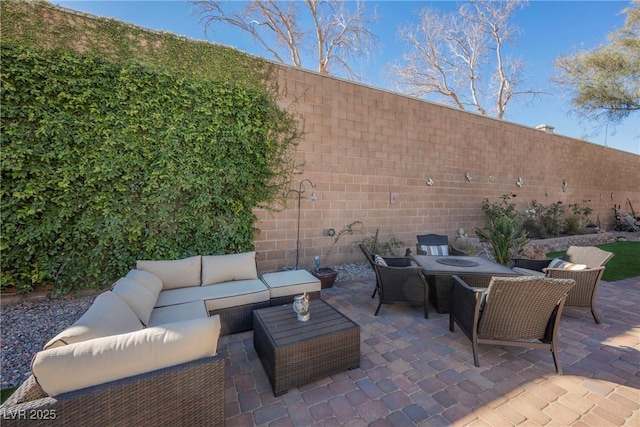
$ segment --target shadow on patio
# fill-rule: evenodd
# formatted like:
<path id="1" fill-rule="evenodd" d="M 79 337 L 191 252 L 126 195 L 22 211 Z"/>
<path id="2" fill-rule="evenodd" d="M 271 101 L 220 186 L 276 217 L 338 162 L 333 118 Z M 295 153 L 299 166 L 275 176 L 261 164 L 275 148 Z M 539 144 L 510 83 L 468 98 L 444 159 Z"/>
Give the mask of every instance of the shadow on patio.
<path id="1" fill-rule="evenodd" d="M 378 299 L 370 299 L 374 282 L 342 282 L 322 292 L 322 297 L 361 326 L 361 368 L 334 375 L 291 390 L 281 397 L 274 398 L 270 384 L 253 347 L 251 332 L 222 337 L 219 347 L 228 360 L 226 384 L 226 414 L 228 426 L 268 425 L 273 426 L 347 425 L 352 426 L 372 425 L 376 426 L 503 425 L 640 425 L 640 277 L 601 285 L 596 302 L 603 322 L 597 326 L 588 311 L 565 309 L 560 326 L 559 338 L 560 356 L 565 375 L 556 375 L 551 354 L 545 350 L 480 346 L 480 368 L 474 366 L 470 342 L 458 328 L 453 334 L 448 329 L 448 314 L 438 314 L 430 306 L 430 319 L 423 319 L 421 309 L 398 305 L 384 305 L 378 317 L 373 316 Z"/>

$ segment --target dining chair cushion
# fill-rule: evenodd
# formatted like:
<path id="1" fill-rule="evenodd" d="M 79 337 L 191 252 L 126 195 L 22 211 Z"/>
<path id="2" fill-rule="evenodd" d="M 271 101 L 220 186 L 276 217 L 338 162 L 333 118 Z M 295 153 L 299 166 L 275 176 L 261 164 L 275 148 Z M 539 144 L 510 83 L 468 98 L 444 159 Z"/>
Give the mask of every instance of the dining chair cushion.
<path id="1" fill-rule="evenodd" d="M 565 270 L 577 271 L 586 269 L 588 267 L 584 264 L 576 264 L 568 262 L 558 258 L 554 258 L 549 264 L 547 268 L 551 268 Z"/>
<path id="2" fill-rule="evenodd" d="M 448 245 L 440 245 L 432 246 L 424 245 L 420 245 L 420 249 L 425 252 L 426 255 L 430 255 L 433 256 L 437 255 L 444 256 L 448 256 L 449 254 L 449 250 Z"/>

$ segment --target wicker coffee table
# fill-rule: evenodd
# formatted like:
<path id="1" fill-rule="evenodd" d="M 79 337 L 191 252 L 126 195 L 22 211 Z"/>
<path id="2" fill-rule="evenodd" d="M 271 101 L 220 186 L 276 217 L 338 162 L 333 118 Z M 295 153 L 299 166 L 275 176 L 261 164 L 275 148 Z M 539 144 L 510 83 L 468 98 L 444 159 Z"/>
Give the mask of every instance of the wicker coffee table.
<path id="1" fill-rule="evenodd" d="M 284 394 L 290 389 L 347 369 L 357 368 L 360 363 L 360 327 L 323 300 L 317 299 L 310 301 L 310 320 L 303 322 L 297 320 L 291 304 L 254 310 L 253 315 L 253 337 L 254 346 L 271 383 L 275 397 Z"/>

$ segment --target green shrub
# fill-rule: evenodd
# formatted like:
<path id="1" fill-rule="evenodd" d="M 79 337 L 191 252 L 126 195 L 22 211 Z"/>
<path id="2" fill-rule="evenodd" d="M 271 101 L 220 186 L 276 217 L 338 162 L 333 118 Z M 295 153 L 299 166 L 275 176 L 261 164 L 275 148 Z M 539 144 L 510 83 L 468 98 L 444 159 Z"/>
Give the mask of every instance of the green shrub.
<path id="1" fill-rule="evenodd" d="M 525 246 L 528 241 L 526 232 L 515 224 L 513 220 L 505 216 L 496 219 L 492 224 L 485 222 L 484 228 L 476 228 L 476 235 L 483 241 L 487 242 L 491 246 L 493 255 L 496 261 L 503 265 L 508 265 L 512 258 Z"/>
<path id="2" fill-rule="evenodd" d="M 569 214 L 565 214 L 565 209 L 562 201 L 555 202 L 548 205 L 547 206 L 534 200 L 530 202 L 530 208 L 525 210 L 524 217 L 523 226 L 531 238 L 550 238 L 559 236 L 561 234 L 572 235 L 587 234 L 587 225 L 591 224 L 590 215 L 593 210 L 589 207 L 584 207 L 577 203 L 567 205 L 571 211 Z"/>
<path id="3" fill-rule="evenodd" d="M 81 287 L 103 287 L 132 267 L 136 259 L 173 259 L 196 254 L 227 253 L 253 249 L 255 219 L 253 209 L 279 198 L 290 177 L 293 149 L 299 137 L 295 117 L 278 106 L 276 97 L 270 90 L 177 77 L 139 64 L 116 65 L 92 56 L 31 50 L 15 46 L 2 46 L 2 156 L 1 219 L 2 287 L 13 285 L 26 293 L 36 284 L 55 284 L 56 293 L 65 293 Z"/>
<path id="4" fill-rule="evenodd" d="M 516 209 L 514 204 L 509 200 L 517 195 L 501 195 L 502 202 L 499 203 L 491 202 L 486 198 L 482 203 L 482 209 L 487 218 L 482 228 L 476 227 L 475 231 L 480 240 L 488 243 L 491 247 L 494 258 L 500 264 L 507 265 L 511 260 L 527 243 L 527 233 L 522 227 L 520 223 L 522 216 Z"/>
<path id="5" fill-rule="evenodd" d="M 564 215 L 564 207 L 561 201 L 545 205 L 534 200 L 530 204 L 530 208 L 525 211 L 525 220 L 523 226 L 530 236 L 534 238 L 549 238 L 559 236 L 565 224 Z"/>
<path id="6" fill-rule="evenodd" d="M 511 202 L 511 199 L 517 197 L 517 194 L 506 194 L 501 196 L 501 202 L 491 202 L 487 199 L 484 199 L 482 203 L 482 210 L 487 218 L 488 224 L 492 224 L 497 220 L 503 217 L 506 217 L 516 223 L 520 223 L 522 219 L 522 215 L 517 211 L 515 203 Z"/>

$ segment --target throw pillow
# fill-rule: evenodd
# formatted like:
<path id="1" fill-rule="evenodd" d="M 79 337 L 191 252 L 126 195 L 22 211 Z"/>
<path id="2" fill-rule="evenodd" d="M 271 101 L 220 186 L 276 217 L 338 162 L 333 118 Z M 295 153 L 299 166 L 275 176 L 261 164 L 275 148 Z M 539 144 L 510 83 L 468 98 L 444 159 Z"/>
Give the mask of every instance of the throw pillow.
<path id="1" fill-rule="evenodd" d="M 374 258 L 374 262 L 378 265 L 381 266 L 388 267 L 388 265 L 384 259 L 384 258 L 379 255 L 376 254 Z"/>
<path id="2" fill-rule="evenodd" d="M 449 254 L 448 245 L 439 245 L 433 246 L 421 245 L 420 247 L 422 251 L 423 251 L 428 255 L 434 256 L 438 255 L 443 256 L 448 256 Z"/>
<path id="3" fill-rule="evenodd" d="M 577 271 L 586 269 L 588 267 L 584 264 L 574 264 L 563 260 L 558 258 L 554 258 L 550 263 L 547 268 L 552 268 L 556 269 L 565 270 Z"/>

